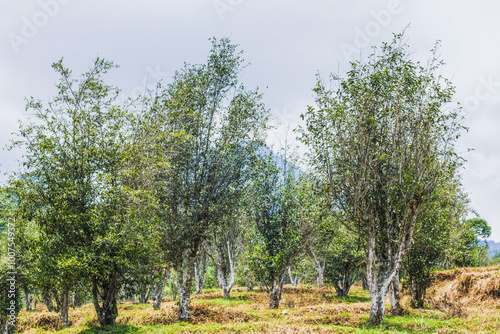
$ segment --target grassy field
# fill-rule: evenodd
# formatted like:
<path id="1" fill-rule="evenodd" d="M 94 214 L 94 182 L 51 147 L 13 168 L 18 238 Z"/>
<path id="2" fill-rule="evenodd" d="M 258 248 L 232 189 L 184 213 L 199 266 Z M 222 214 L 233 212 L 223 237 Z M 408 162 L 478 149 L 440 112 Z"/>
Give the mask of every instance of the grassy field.
<path id="1" fill-rule="evenodd" d="M 70 310 L 71 328 L 61 330 L 61 323 L 57 314 L 46 312 L 44 307 L 28 313 L 24 311 L 19 315 L 20 331 L 24 333 L 45 333 L 49 331 L 57 333 L 80 333 L 84 334 L 97 333 L 500 333 L 500 303 L 495 302 L 499 296 L 485 294 L 483 289 L 494 289 L 497 285 L 493 284 L 499 276 L 497 268 L 489 271 L 475 271 L 469 270 L 440 273 L 435 283 L 429 291 L 429 301 L 434 307 L 421 310 L 413 310 L 407 307 L 407 315 L 395 317 L 386 316 L 383 326 L 371 326 L 367 324 L 369 309 L 369 294 L 356 285 L 352 289 L 350 296 L 346 298 L 338 298 L 332 290 L 327 289 L 321 291 L 313 287 L 285 287 L 282 301 L 278 310 L 267 310 L 267 295 L 261 291 L 248 292 L 243 288 L 236 288 L 230 300 L 224 300 L 219 290 L 207 291 L 200 295 L 192 297 L 192 321 L 188 323 L 178 323 L 176 319 L 176 307 L 174 302 L 168 301 L 162 304 L 161 310 L 153 310 L 151 304 L 120 304 L 116 327 L 99 329 L 92 304 Z M 476 290 L 463 291 L 464 283 L 471 290 L 477 285 Z M 407 295 L 403 303 L 407 303 Z M 473 291 L 473 296 L 467 295 Z"/>

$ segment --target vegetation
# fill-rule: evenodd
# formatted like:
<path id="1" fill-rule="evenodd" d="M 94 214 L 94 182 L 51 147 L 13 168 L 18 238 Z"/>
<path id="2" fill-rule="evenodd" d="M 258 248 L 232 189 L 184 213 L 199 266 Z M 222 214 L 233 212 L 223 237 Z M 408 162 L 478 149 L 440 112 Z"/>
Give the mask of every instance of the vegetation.
<path id="1" fill-rule="evenodd" d="M 353 62 L 346 78 L 332 76 L 332 89 L 319 77 L 315 88 L 317 108 L 311 107 L 303 117 L 306 122 L 302 139 L 312 149 L 311 162 L 327 187 L 331 202 L 348 227 L 363 238 L 367 249 L 367 279 L 371 294 L 370 322 L 379 324 L 383 321 L 385 297 L 390 287 L 399 283 L 399 273 L 405 256 L 409 249 L 422 207 L 436 190 L 440 180 L 455 172 L 461 163 L 454 150 L 454 142 L 459 136 L 461 127 L 459 110 L 443 109 L 444 105 L 451 100 L 454 90 L 450 82 L 439 74 L 441 63 L 436 57 L 436 48 L 432 52 L 432 56 L 426 67 L 409 59 L 408 45 L 403 42 L 403 35 L 397 35 L 391 43 L 385 44 L 371 56 L 367 62 Z"/>
<path id="2" fill-rule="evenodd" d="M 315 87 L 316 105 L 305 112 L 299 138 L 310 148 L 307 164 L 294 157 L 288 146 L 280 154 L 265 146 L 269 112 L 258 89 L 249 89 L 239 81 L 246 65 L 241 52 L 229 39 L 211 39 L 211 49 L 204 64 L 185 64 L 168 83 L 159 82 L 155 90 L 133 100 L 118 102 L 118 88 L 105 83 L 105 74 L 117 66 L 98 57 L 88 71 L 76 78 L 61 60 L 52 65 L 59 76 L 56 96 L 46 103 L 30 97 L 26 106 L 37 119 L 21 125 L 11 146 L 24 149 L 22 165 L 0 192 L 0 292 L 0 326 L 12 333 L 16 315 L 18 331 L 113 332 L 385 332 L 429 331 L 473 326 L 469 310 L 448 300 L 439 283 L 456 274 L 436 275 L 435 270 L 488 264 L 487 248 L 482 241 L 492 230 L 482 218 L 464 219 L 471 210 L 460 180 L 461 159 L 453 147 L 462 130 L 460 108 L 447 108 L 455 87 L 438 73 L 442 65 L 434 48 L 427 67 L 412 61 L 401 33 L 364 61 L 353 62 L 345 78 L 331 76 L 330 83 L 319 77 Z M 461 298 L 483 279 L 467 273 L 457 278 L 455 298 Z M 15 293 L 11 293 L 8 278 L 15 262 Z M 387 295 L 391 302 L 391 316 L 383 325 Z M 369 293 L 356 283 L 361 279 Z"/>

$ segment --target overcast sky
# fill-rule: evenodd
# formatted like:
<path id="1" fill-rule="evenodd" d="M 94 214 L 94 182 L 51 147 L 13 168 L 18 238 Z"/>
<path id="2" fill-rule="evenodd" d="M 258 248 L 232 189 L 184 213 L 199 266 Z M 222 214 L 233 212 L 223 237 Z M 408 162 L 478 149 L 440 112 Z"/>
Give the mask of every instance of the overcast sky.
<path id="1" fill-rule="evenodd" d="M 121 66 L 109 74 L 109 82 L 118 85 L 126 95 L 136 95 L 159 79 L 167 81 L 184 62 L 199 63 L 205 60 L 210 48 L 209 37 L 229 37 L 245 51 L 245 59 L 252 64 L 245 70 L 242 79 L 249 88 L 264 87 L 265 101 L 275 117 L 277 130 L 270 134 L 269 141 L 277 146 L 298 123 L 299 117 L 313 101 L 311 89 L 314 85 L 316 73 L 344 72 L 348 67 L 348 61 L 370 52 L 370 47 L 391 39 L 392 33 L 400 32 L 410 23 L 407 35 L 415 59 L 426 59 L 436 39 L 442 41 L 441 56 L 447 64 L 444 71 L 457 87 L 456 101 L 462 103 L 467 114 L 466 124 L 471 129 L 460 140 L 460 151 L 467 160 L 463 174 L 464 187 L 470 196 L 473 208 L 492 226 L 492 239 L 500 241 L 500 99 L 500 22 L 498 18 L 500 2 L 488 1 L 385 0 L 379 1 L 275 0 L 186 0 L 168 1 L 146 0 L 139 1 L 123 0 L 0 0 L 0 146 L 5 147 L 18 127 L 17 119 L 26 119 L 25 97 L 32 96 L 46 101 L 54 95 L 57 77 L 49 65 L 61 58 L 76 73 L 86 70 L 97 55 L 114 61 Z M 3 174 L 16 169 L 23 152 L 2 150 L 0 154 L 0 170 Z M 7 176 L 1 175 L 0 181 L 5 181 Z M 467 153 L 467 147 L 475 150 Z"/>

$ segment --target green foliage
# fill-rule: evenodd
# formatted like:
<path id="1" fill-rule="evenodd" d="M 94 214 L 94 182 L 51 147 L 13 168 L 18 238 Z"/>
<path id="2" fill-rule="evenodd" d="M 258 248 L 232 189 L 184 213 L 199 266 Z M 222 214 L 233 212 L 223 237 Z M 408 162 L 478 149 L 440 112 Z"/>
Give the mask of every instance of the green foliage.
<path id="1" fill-rule="evenodd" d="M 465 221 L 460 228 L 456 244 L 456 250 L 454 258 L 454 265 L 461 267 L 477 267 L 489 265 L 490 262 L 488 252 L 489 245 L 484 242 L 480 239 L 489 237 L 491 233 L 491 228 L 484 219 L 474 218 Z"/>
<path id="2" fill-rule="evenodd" d="M 301 230 L 301 222 L 299 214 L 300 202 L 295 168 L 287 163 L 286 158 L 282 160 L 271 155 L 262 158 L 254 179 L 253 190 L 252 217 L 255 225 L 250 241 L 250 248 L 249 265 L 258 281 L 270 292 L 283 285 L 287 268 L 292 264 L 299 252 L 304 241 L 304 236 Z M 279 166 L 280 162 L 284 165 Z"/>
<path id="3" fill-rule="evenodd" d="M 415 236 L 412 241 L 411 247 L 405 259 L 403 269 L 412 297 L 412 307 L 423 307 L 426 290 L 430 282 L 431 272 L 439 267 L 445 267 L 450 265 L 450 260 L 456 251 L 454 239 L 457 232 L 463 224 L 463 218 L 468 210 L 468 199 L 461 189 L 461 185 L 458 179 L 450 179 L 441 186 L 429 200 L 424 204 L 416 227 Z"/>
<path id="4" fill-rule="evenodd" d="M 244 67 L 241 53 L 229 39 L 214 40 L 206 63 L 194 65 L 187 64 L 177 72 L 172 81 L 148 102 L 148 127 L 156 130 L 152 134 L 152 147 L 148 148 L 161 163 L 153 172 L 153 182 L 155 208 L 153 212 L 158 223 L 156 229 L 161 239 L 161 257 L 170 263 L 177 272 L 179 289 L 185 292 L 180 295 L 182 320 L 188 320 L 187 306 L 191 281 L 194 275 L 194 263 L 202 245 L 214 228 L 222 224 L 223 217 L 230 218 L 249 179 L 249 173 L 245 172 L 252 163 L 258 149 L 263 143 L 268 112 L 261 101 L 262 95 L 256 90 L 248 90 L 239 81 L 240 73 Z"/>
<path id="5" fill-rule="evenodd" d="M 485 239 L 491 236 L 491 226 L 489 226 L 487 222 L 483 219 L 477 218 L 467 219 L 466 223 L 475 233 L 478 240 L 479 240 L 479 238 Z"/>
<path id="6" fill-rule="evenodd" d="M 354 233 L 347 231 L 344 226 L 339 226 L 337 230 L 333 235 L 332 241 L 329 248 L 329 255 L 326 262 L 324 275 L 327 283 L 332 284 L 336 290 L 339 296 L 347 296 L 351 286 L 358 277 L 361 270 L 365 264 L 366 256 L 365 251 L 360 239 Z"/>
<path id="7" fill-rule="evenodd" d="M 16 195 L 19 201 L 18 220 L 28 224 L 34 223 L 40 231 L 35 249 L 39 254 L 37 265 L 37 284 L 44 290 L 52 290 L 65 296 L 82 279 L 92 287 L 99 320 L 105 323 L 113 323 L 117 311 L 103 311 L 99 308 L 100 296 L 114 300 L 123 274 L 149 248 L 145 242 L 147 228 L 134 206 L 142 197 L 129 186 L 131 162 L 134 158 L 130 140 L 131 118 L 128 113 L 115 103 L 119 90 L 104 83 L 102 75 L 115 66 L 112 62 L 97 58 L 90 70 L 82 75 L 79 80 L 73 79 L 71 71 L 63 65 L 62 60 L 52 65 L 60 77 L 57 96 L 46 106 L 31 97 L 26 108 L 33 111 L 38 120 L 21 126 L 18 135 L 21 139 L 13 144 L 25 148 L 24 170 L 18 179 L 10 179 L 10 188 Z"/>
<path id="8" fill-rule="evenodd" d="M 391 282 L 398 273 L 410 244 L 421 207 L 434 193 L 442 178 L 454 173 L 462 162 L 453 148 L 462 131 L 460 108 L 447 105 L 455 92 L 451 82 L 441 75 L 440 68 L 444 63 L 437 58 L 437 45 L 432 51 L 431 58 L 425 66 L 411 60 L 409 46 L 405 41 L 403 34 L 397 34 L 390 43 L 385 43 L 364 61 L 354 62 L 344 78 L 332 75 L 329 82 L 323 81 L 319 75 L 314 91 L 316 95 L 316 107 L 308 107 L 308 111 L 302 117 L 306 122 L 301 139 L 311 150 L 311 165 L 327 186 L 330 203 L 344 218 L 347 227 L 363 237 L 368 251 L 367 275 L 373 298 L 379 298 L 378 306 L 372 309 L 370 321 L 380 323 L 383 318 L 382 296 Z"/>

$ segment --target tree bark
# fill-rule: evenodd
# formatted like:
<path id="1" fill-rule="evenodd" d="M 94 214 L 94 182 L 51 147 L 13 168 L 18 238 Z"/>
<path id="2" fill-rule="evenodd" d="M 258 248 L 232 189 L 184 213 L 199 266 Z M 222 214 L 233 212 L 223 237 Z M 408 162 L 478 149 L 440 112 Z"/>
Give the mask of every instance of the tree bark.
<path id="1" fill-rule="evenodd" d="M 32 311 L 33 294 L 29 291 L 29 289 L 25 287 L 24 289 L 25 299 L 26 307 L 26 311 Z"/>
<path id="2" fill-rule="evenodd" d="M 283 280 L 280 280 L 281 282 L 273 284 L 273 288 L 272 289 L 269 293 L 270 298 L 269 301 L 269 309 L 278 309 L 281 298 L 283 286 Z"/>
<path id="3" fill-rule="evenodd" d="M 362 288 L 363 290 L 367 290 L 369 289 L 368 286 L 367 278 L 366 274 L 362 273 L 364 274 L 361 274 L 361 278 Z"/>
<path id="4" fill-rule="evenodd" d="M 399 273 L 397 273 L 394 278 L 393 281 L 390 286 L 389 290 L 389 294 L 391 302 L 391 315 L 394 316 L 399 316 L 403 315 L 403 309 L 401 306 L 400 300 L 401 298 L 400 294 Z"/>
<path id="5" fill-rule="evenodd" d="M 191 287 L 192 281 L 194 277 L 194 262 L 195 260 L 193 256 L 193 259 L 188 258 L 186 261 L 186 272 L 183 271 L 181 265 L 178 274 L 178 288 L 179 302 L 178 319 L 182 322 L 186 322 L 190 320 L 190 315 L 189 306 Z"/>
<path id="6" fill-rule="evenodd" d="M 321 262 L 318 258 L 312 246 L 309 246 L 309 257 L 313 263 L 317 273 L 317 279 L 316 279 L 318 287 L 321 289 L 324 287 L 324 263 L 321 263 Z"/>
<path id="7" fill-rule="evenodd" d="M 110 278 L 103 284 L 100 292 L 96 277 L 92 277 L 92 288 L 93 302 L 94 306 L 100 325 L 103 326 L 114 325 L 116 318 L 118 314 L 117 305 L 117 278 L 113 273 Z M 102 305 L 100 304 L 102 300 Z"/>
<path id="8" fill-rule="evenodd" d="M 69 327 L 69 291 L 70 290 L 66 289 L 61 292 L 61 294 L 58 307 L 60 313 L 60 317 L 63 323 L 63 327 L 65 328 Z"/>
<path id="9" fill-rule="evenodd" d="M 206 254 L 203 253 L 201 256 L 201 261 L 199 265 L 195 262 L 195 284 L 196 294 L 200 294 L 202 290 L 206 280 L 207 269 L 206 262 Z"/>
<path id="10" fill-rule="evenodd" d="M 292 274 L 292 270 L 290 265 L 288 268 L 288 272 L 290 280 L 291 283 L 293 287 L 296 287 L 298 283 L 298 281 L 297 277 Z"/>
<path id="11" fill-rule="evenodd" d="M 385 299 L 390 285 L 398 274 L 401 267 L 402 261 L 407 250 L 412 237 L 414 224 L 411 227 L 407 237 L 401 242 L 395 255 L 391 261 L 392 266 L 390 269 L 385 265 L 380 265 L 378 269 L 378 276 L 377 278 L 376 265 L 376 256 L 375 252 L 376 248 L 375 230 L 375 226 L 374 222 L 369 228 L 368 247 L 367 278 L 370 291 L 370 297 L 371 301 L 369 322 L 373 324 L 382 324 L 385 310 Z M 416 217 L 415 213 L 412 218 L 414 223 Z"/>
<path id="12" fill-rule="evenodd" d="M 48 312 L 52 312 L 53 310 L 52 298 L 49 290 L 48 289 L 43 292 L 43 300 L 47 308 Z"/>
<path id="13" fill-rule="evenodd" d="M 410 288 L 412 300 L 411 301 L 411 307 L 414 308 L 423 308 L 426 291 L 427 284 L 425 283 L 420 283 L 413 279 L 410 279 Z"/>
<path id="14" fill-rule="evenodd" d="M 229 273 L 227 272 L 223 269 L 222 268 L 218 268 L 218 280 L 223 292 L 223 298 L 228 299 L 230 298 L 230 293 L 234 284 L 234 267 L 231 266 L 229 269 Z"/>
<path id="15" fill-rule="evenodd" d="M 252 282 L 250 278 L 249 272 L 247 270 L 246 275 L 246 283 L 247 291 L 253 291 L 253 286 Z"/>
<path id="16" fill-rule="evenodd" d="M 142 304 L 146 304 L 148 301 L 151 293 L 151 289 L 150 285 L 145 283 L 141 283 L 139 286 L 139 303 Z"/>
<path id="17" fill-rule="evenodd" d="M 374 227 L 375 229 L 375 224 L 372 224 L 369 229 L 368 248 L 367 275 L 367 279 L 370 292 L 370 309 L 369 322 L 377 325 L 382 324 L 385 308 L 385 300 L 387 289 L 384 284 L 377 284 L 376 263 L 375 251 L 376 243 Z M 371 218 L 374 219 L 373 215 Z"/>
<path id="18" fill-rule="evenodd" d="M 235 277 L 235 261 L 233 261 L 233 248 L 228 239 L 227 244 L 227 253 L 228 263 L 226 264 L 222 263 L 222 261 L 216 262 L 218 269 L 218 276 L 217 274 L 219 284 L 223 291 L 223 296 L 225 299 L 229 299 L 231 290 L 234 285 Z M 218 257 L 221 259 L 224 257 L 220 256 Z"/>
<path id="19" fill-rule="evenodd" d="M 164 291 L 168 277 L 169 272 L 169 268 L 166 268 L 164 272 L 164 277 L 160 281 L 156 283 L 154 288 L 153 291 L 153 309 L 156 309 L 154 310 L 160 309 L 162 300 L 163 298 Z"/>

